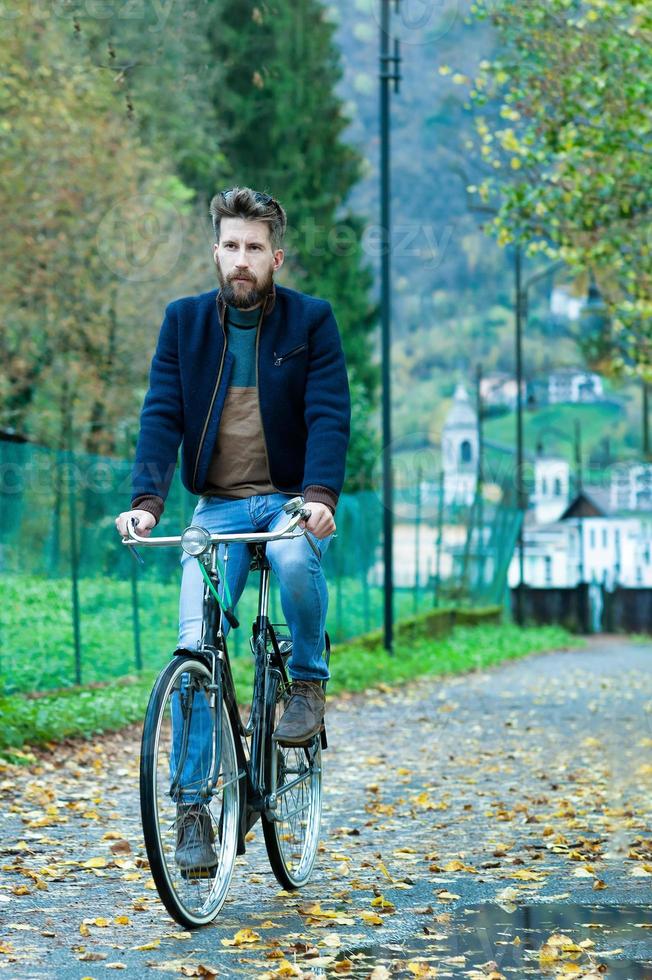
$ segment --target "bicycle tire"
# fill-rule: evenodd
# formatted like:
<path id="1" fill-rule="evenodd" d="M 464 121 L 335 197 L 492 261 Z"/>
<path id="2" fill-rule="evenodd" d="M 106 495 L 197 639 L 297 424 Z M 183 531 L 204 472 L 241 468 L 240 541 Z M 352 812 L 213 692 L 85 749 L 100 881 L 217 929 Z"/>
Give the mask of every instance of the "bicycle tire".
<path id="1" fill-rule="evenodd" d="M 308 882 L 318 850 L 321 819 L 322 781 L 322 762 L 321 739 L 318 734 L 307 747 L 285 747 L 273 742 L 272 735 L 289 695 L 278 672 L 271 670 L 268 674 L 266 702 L 265 772 L 268 791 L 276 794 L 277 804 L 276 809 L 262 815 L 262 824 L 266 848 L 271 867 L 279 883 L 287 890 L 295 890 Z M 294 787 L 284 792 L 282 787 L 301 776 L 305 778 Z M 272 785 L 274 769 L 276 773 L 275 785 Z"/>
<path id="2" fill-rule="evenodd" d="M 237 851 L 240 802 L 238 764 L 231 721 L 224 702 L 214 712 L 209 708 L 207 686 L 211 681 L 210 669 L 202 659 L 189 656 L 176 656 L 160 673 L 150 696 L 143 728 L 140 767 L 140 793 L 142 826 L 150 869 L 160 897 L 170 915 L 184 927 L 194 928 L 211 922 L 219 912 L 227 896 Z M 210 770 L 209 762 L 216 717 L 222 730 L 217 785 L 209 796 L 202 795 L 201 785 Z M 202 850 L 186 850 L 185 856 L 188 867 L 179 866 L 175 852 L 184 834 L 197 834 L 198 827 Z M 174 711 L 176 727 L 176 747 L 172 732 Z M 192 744 L 203 746 L 200 753 L 193 752 Z M 182 775 L 186 781 L 180 778 L 174 793 L 175 780 Z M 210 856 L 195 860 L 199 853 Z"/>

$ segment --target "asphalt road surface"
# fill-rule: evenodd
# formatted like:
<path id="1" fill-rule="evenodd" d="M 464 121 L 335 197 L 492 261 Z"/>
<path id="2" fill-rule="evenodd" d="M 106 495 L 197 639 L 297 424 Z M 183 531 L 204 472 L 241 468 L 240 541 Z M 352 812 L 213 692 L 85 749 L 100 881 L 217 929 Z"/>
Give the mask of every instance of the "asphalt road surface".
<path id="1" fill-rule="evenodd" d="M 299 893 L 282 893 L 269 868 L 259 827 L 236 868 L 231 894 L 216 923 L 190 934 L 167 916 L 149 878 L 140 829 L 137 791 L 138 729 L 41 752 L 33 766 L 0 767 L 0 978 L 83 978 L 192 976 L 249 977 L 465 977 L 469 978 L 582 977 L 652 978 L 652 644 L 600 636 L 583 649 L 539 654 L 463 676 L 417 680 L 403 689 L 379 690 L 330 701 L 328 708 L 329 749 L 324 758 L 323 842 L 313 880 Z"/>

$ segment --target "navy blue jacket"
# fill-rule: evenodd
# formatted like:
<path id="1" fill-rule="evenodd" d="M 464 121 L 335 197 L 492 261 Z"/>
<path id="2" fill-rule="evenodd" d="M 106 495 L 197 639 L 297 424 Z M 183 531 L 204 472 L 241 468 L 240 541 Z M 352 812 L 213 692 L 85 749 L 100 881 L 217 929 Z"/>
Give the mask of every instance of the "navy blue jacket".
<path id="1" fill-rule="evenodd" d="M 347 373 L 341 340 L 330 303 L 281 286 L 274 286 L 267 298 L 257 338 L 257 386 L 271 482 L 280 492 L 303 493 L 306 501 L 325 502 L 334 510 L 343 484 L 350 429 L 350 399 Z M 224 325 L 225 302 L 217 289 L 199 295 L 180 298 L 167 305 L 150 373 L 149 388 L 144 401 L 132 480 L 132 506 L 150 511 L 159 520 L 175 469 L 179 447 L 182 442 L 181 477 L 186 489 L 200 495 L 204 489 L 234 360 L 227 346 Z"/>

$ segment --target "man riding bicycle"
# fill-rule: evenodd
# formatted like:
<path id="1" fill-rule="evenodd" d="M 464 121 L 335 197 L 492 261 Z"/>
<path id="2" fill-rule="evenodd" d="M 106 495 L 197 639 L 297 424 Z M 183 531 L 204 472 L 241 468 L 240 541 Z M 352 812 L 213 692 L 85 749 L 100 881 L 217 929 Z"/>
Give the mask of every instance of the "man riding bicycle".
<path id="1" fill-rule="evenodd" d="M 285 209 L 271 196 L 246 188 L 235 187 L 215 195 L 209 207 L 215 234 L 213 253 L 220 289 L 172 301 L 166 308 L 142 412 L 132 483 L 131 509 L 116 517 L 116 529 L 124 538 L 130 520 L 136 519 L 139 534 L 148 535 L 161 517 L 181 444 L 181 478 L 188 491 L 201 495 L 192 519 L 213 533 L 273 530 L 288 520 L 282 505 L 300 492 L 312 514 L 302 525 L 315 536 L 317 549 L 322 557 L 335 530 L 334 513 L 343 483 L 350 428 L 350 398 L 345 361 L 337 325 L 329 302 L 274 284 L 274 275 L 284 263 L 283 240 L 287 222 Z M 304 536 L 268 543 L 267 555 L 279 582 L 281 603 L 292 638 L 291 697 L 274 736 L 283 745 L 304 745 L 322 729 L 324 714 L 323 682 L 330 674 L 322 656 L 328 595 L 321 563 Z M 201 640 L 203 588 L 199 563 L 183 554 L 178 649 L 196 650 Z M 245 586 L 250 558 L 246 543 L 230 546 L 226 576 L 235 607 Z"/>

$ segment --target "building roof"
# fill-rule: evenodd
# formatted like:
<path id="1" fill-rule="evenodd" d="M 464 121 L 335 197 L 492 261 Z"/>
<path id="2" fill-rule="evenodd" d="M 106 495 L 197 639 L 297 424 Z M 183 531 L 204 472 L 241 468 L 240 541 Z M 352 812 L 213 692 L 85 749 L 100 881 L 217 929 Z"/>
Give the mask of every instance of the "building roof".
<path id="1" fill-rule="evenodd" d="M 558 521 L 563 521 L 570 518 L 581 517 L 603 517 L 607 515 L 594 499 L 588 495 L 585 491 L 581 491 L 570 503 L 560 516 Z"/>

